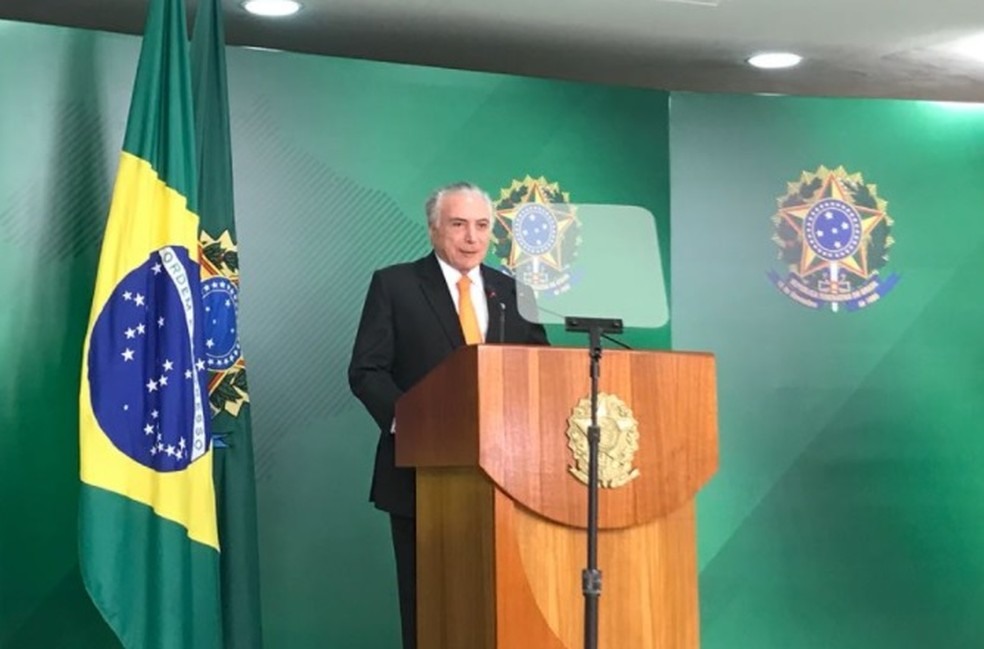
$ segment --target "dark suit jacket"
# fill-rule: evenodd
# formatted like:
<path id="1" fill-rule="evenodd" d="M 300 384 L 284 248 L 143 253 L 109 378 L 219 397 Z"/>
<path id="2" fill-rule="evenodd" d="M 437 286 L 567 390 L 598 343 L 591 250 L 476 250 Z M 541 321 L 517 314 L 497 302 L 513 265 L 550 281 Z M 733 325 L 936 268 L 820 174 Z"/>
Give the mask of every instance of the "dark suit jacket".
<path id="1" fill-rule="evenodd" d="M 393 266 L 375 272 L 372 277 L 355 341 L 348 374 L 351 389 L 380 427 L 370 499 L 380 509 L 400 516 L 415 516 L 415 482 L 413 469 L 395 467 L 395 438 L 390 432 L 397 399 L 457 348 L 465 344 L 453 301 L 435 254 L 431 254 L 417 261 Z M 515 282 L 512 278 L 483 265 L 481 271 L 489 308 L 489 323 L 486 341 L 490 343 L 548 344 L 543 326 L 525 321 L 518 313 Z"/>

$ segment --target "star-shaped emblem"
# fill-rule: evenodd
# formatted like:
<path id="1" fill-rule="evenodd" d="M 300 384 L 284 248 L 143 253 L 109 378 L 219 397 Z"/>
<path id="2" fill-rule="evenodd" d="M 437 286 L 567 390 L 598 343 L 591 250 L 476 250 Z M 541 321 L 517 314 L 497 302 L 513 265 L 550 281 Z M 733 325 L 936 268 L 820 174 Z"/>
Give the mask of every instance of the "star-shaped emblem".
<path id="1" fill-rule="evenodd" d="M 555 220 L 556 238 L 554 246 L 542 255 L 532 255 L 514 242 L 505 265 L 514 270 L 526 264 L 543 263 L 561 272 L 564 267 L 561 242 L 565 233 L 575 222 L 573 211 L 567 204 L 552 202 L 540 184 L 535 182 L 525 200 L 505 209 L 497 210 L 496 218 L 508 232 L 512 232 L 517 218 L 524 209 L 529 209 L 531 205 L 538 205 Z"/>
<path id="2" fill-rule="evenodd" d="M 837 263 L 839 267 L 863 279 L 867 279 L 870 275 L 868 260 L 868 252 L 872 231 L 888 217 L 883 209 L 874 209 L 856 204 L 850 191 L 845 185 L 845 181 L 859 184 L 863 182 L 859 173 L 840 179 L 834 174 L 829 174 L 815 195 L 809 199 L 793 205 L 780 205 L 777 217 L 785 221 L 796 233 L 799 240 L 803 242 L 801 255 L 796 272 L 801 277 L 828 270 L 832 263 Z M 821 201 L 830 199 L 850 205 L 857 212 L 861 222 L 861 241 L 855 252 L 835 262 L 822 258 L 807 244 L 804 229 L 805 220 L 815 205 Z"/>

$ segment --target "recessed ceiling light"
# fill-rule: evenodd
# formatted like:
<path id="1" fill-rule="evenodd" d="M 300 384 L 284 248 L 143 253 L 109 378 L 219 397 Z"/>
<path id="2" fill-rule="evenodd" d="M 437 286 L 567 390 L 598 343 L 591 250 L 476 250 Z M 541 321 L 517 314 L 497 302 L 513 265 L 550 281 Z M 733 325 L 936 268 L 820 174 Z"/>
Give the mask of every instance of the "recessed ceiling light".
<path id="1" fill-rule="evenodd" d="M 962 39 L 955 42 L 952 47 L 953 51 L 959 54 L 979 61 L 984 62 L 984 33 Z"/>
<path id="2" fill-rule="evenodd" d="M 255 15 L 266 17 L 283 17 L 292 15 L 298 12 L 301 8 L 301 4 L 295 0 L 246 0 L 240 4 L 246 11 Z"/>
<path id="3" fill-rule="evenodd" d="M 754 67 L 762 69 L 780 69 L 793 67 L 799 64 L 802 60 L 801 56 L 793 53 L 785 52 L 768 52 L 755 55 L 746 60 L 747 62 Z"/>
<path id="4" fill-rule="evenodd" d="M 961 102 L 941 101 L 930 102 L 933 105 L 949 111 L 962 112 L 977 112 L 984 111 L 984 103 Z"/>

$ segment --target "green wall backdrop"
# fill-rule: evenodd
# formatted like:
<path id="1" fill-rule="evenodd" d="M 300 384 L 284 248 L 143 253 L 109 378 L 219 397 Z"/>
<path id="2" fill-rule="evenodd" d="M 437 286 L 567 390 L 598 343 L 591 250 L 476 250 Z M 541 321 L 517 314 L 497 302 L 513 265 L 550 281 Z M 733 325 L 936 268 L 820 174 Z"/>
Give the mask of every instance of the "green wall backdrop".
<path id="1" fill-rule="evenodd" d="M 698 500 L 703 646 L 709 649 L 984 647 L 984 475 L 979 468 L 984 460 L 984 303 L 979 299 L 984 246 L 984 110 L 916 102 L 674 94 L 671 109 L 674 348 L 712 349 L 718 357 L 722 470 Z M 765 274 L 773 269 L 783 274 L 771 219 L 789 184 L 822 165 L 861 173 L 887 203 L 895 242 L 881 277 L 898 272 L 901 281 L 883 299 L 856 312 L 809 309 L 782 295 Z"/>
<path id="2" fill-rule="evenodd" d="M 397 645 L 398 617 L 388 524 L 366 501 L 376 434 L 370 419 L 348 392 L 345 370 L 364 291 L 373 268 L 415 257 L 429 250 L 421 204 L 432 187 L 465 177 L 494 194 L 529 175 L 558 183 L 574 202 L 639 204 L 653 212 L 663 239 L 665 273 L 669 272 L 668 93 L 244 50 L 229 51 L 229 70 L 242 279 L 242 331 L 250 377 L 256 454 L 265 635 L 268 647 L 290 649 L 349 647 L 388 649 Z M 67 648 L 102 649 L 116 646 L 89 604 L 79 582 L 75 545 L 77 470 L 77 395 L 81 348 L 98 251 L 127 110 L 139 41 L 131 37 L 0 22 L 0 294 L 6 306 L 0 318 L 2 420 L 0 563 L 0 646 L 4 649 Z M 668 327 L 654 334 L 637 333 L 631 342 L 652 347 L 669 347 Z"/>

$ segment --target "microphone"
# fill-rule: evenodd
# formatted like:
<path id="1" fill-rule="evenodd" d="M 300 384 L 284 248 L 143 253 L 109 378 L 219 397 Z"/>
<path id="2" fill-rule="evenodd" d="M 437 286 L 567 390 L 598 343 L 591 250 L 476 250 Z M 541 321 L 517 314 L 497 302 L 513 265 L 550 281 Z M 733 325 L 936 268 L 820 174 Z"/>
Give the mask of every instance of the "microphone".
<path id="1" fill-rule="evenodd" d="M 504 342 L 505 316 L 506 306 L 498 297 L 495 289 L 490 287 L 487 292 L 487 299 L 489 303 L 498 305 L 499 331 L 499 344 L 503 344 Z M 491 312 L 488 316 L 492 317 Z"/>

